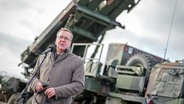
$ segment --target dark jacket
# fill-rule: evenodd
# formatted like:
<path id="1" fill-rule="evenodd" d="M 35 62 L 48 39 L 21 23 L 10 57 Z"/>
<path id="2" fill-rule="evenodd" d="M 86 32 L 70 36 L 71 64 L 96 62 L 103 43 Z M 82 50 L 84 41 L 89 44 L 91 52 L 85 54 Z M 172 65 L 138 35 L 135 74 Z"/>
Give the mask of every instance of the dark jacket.
<path id="1" fill-rule="evenodd" d="M 56 96 L 50 99 L 48 99 L 46 95 L 43 93 L 38 94 L 36 93 L 33 95 L 37 97 L 33 100 L 32 104 L 38 104 L 35 102 L 35 99 L 40 103 L 41 104 L 52 104 L 52 103 L 49 102 L 54 102 L 53 104 L 67 104 L 71 104 L 72 100 L 72 96 L 78 94 L 82 92 L 84 88 L 85 79 L 84 68 L 84 63 L 82 59 L 68 51 L 59 56 L 55 61 L 54 55 L 55 54 L 51 52 L 47 53 L 47 57 L 46 58 L 41 66 L 39 73 L 37 73 L 37 75 L 34 79 L 31 85 L 32 90 L 35 92 L 35 87 L 38 81 L 39 82 L 40 81 L 44 83 L 48 83 L 50 85 L 47 87 L 54 87 L 56 92 Z M 40 55 L 36 64 L 35 69 L 38 67 L 43 59 L 44 55 Z"/>

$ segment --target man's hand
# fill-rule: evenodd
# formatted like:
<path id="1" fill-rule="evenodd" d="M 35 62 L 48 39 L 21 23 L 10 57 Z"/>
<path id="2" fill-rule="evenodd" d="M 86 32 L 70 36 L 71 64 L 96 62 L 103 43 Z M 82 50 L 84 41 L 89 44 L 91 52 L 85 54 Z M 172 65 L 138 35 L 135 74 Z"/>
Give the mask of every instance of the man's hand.
<path id="1" fill-rule="evenodd" d="M 38 82 L 35 89 L 36 89 L 37 92 L 39 92 L 43 90 L 44 89 L 41 82 Z"/>
<path id="2" fill-rule="evenodd" d="M 56 93 L 54 88 L 52 87 L 47 89 L 46 89 L 45 93 L 48 97 L 49 98 L 53 97 L 53 95 L 54 97 Z"/>

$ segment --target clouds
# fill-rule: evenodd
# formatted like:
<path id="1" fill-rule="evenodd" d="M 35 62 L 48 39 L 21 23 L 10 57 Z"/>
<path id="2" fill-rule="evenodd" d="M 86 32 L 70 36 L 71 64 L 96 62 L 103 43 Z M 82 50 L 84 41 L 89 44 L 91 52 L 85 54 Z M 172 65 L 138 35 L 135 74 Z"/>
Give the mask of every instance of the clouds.
<path id="1" fill-rule="evenodd" d="M 33 41 L 36 36 L 40 35 L 40 34 L 65 6 L 63 5 L 67 5 L 65 3 L 67 3 L 71 0 L 66 0 L 66 2 L 62 3 L 63 1 L 59 0 L 55 0 L 51 1 L 47 0 L 12 0 L 0 0 L 0 15 L 1 13 L 0 20 L 0 40 L 1 38 L 0 45 L 0 71 L 7 71 L 7 72 L 16 74 L 20 75 L 20 72 L 24 70 L 22 68 L 17 66 L 20 62 L 20 56 L 26 49 Z"/>
<path id="2" fill-rule="evenodd" d="M 20 75 L 21 70 L 20 69 L 17 65 L 22 61 L 20 61 L 20 57 L 21 53 L 25 50 L 24 49 L 32 42 L 21 38 L 15 37 L 17 36 L 12 36 L 12 35 L 0 32 L 0 40 L 1 38 L 0 45 L 0 71 L 5 70 L 3 71 L 8 71 L 8 72 Z"/>
<path id="3" fill-rule="evenodd" d="M 32 42 L 21 38 L 19 38 L 15 36 L 10 35 L 5 33 L 0 32 L 0 36 L 1 40 L 0 43 L 0 47 L 4 47 L 5 48 L 11 52 L 13 53 L 11 54 L 17 55 L 17 54 L 22 52 L 24 50 L 23 47 L 26 47 Z"/>
<path id="4" fill-rule="evenodd" d="M 169 32 L 171 31 L 170 36 L 166 59 L 167 57 L 173 61 L 178 59 L 182 59 L 184 58 L 182 46 L 178 45 L 184 43 L 181 39 L 184 39 L 184 35 L 181 35 L 184 33 L 184 29 L 182 28 L 184 24 L 183 19 L 180 17 L 183 17 L 182 13 L 178 13 L 183 11 L 183 7 L 179 6 L 184 4 L 181 0 L 178 0 L 177 6 L 176 8 L 175 15 L 172 27 L 170 31 L 171 23 L 171 21 L 172 21 L 175 3 L 177 1 L 159 0 L 142 0 L 134 9 L 133 11 L 128 14 L 122 15 L 117 19 L 119 20 L 126 25 L 126 29 L 125 31 L 129 33 L 123 35 L 127 38 L 131 38 L 131 36 L 127 37 L 125 36 L 131 32 L 131 34 L 134 38 L 134 40 L 130 39 L 129 43 L 132 43 L 129 45 L 137 46 L 135 47 L 140 48 L 144 47 L 143 49 L 148 52 L 153 53 L 161 57 L 165 56 L 164 55 L 164 52 L 169 34 Z"/>
<path id="5" fill-rule="evenodd" d="M 11 10 L 15 11 L 24 9 L 30 5 L 25 1 L 19 0 L 1 0 L 0 3 L 0 9 L 2 10 L 9 11 L 13 11 Z"/>

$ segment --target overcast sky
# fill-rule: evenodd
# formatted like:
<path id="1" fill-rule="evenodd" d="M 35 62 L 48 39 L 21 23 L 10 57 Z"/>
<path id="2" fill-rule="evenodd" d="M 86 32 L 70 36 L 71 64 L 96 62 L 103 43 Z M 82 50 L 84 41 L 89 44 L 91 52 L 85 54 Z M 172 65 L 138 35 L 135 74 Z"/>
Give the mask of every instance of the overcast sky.
<path id="1" fill-rule="evenodd" d="M 176 0 L 142 0 L 131 12 L 127 14 L 126 12 L 122 13 L 117 19 L 121 24 L 126 26 L 125 30 L 118 28 L 107 32 L 106 36 L 103 42 L 106 46 L 110 43 L 127 43 L 130 45 L 164 58 L 164 51 L 166 48 L 167 39 L 170 31 L 170 38 L 167 51 L 166 58 L 171 60 L 171 61 L 184 59 L 184 48 L 182 47 L 184 44 L 184 31 L 183 27 L 184 23 L 184 14 L 183 10 L 184 0 L 177 0 L 176 10 L 174 11 Z M 11 74 L 20 75 L 20 72 L 23 72 L 23 68 L 17 66 L 20 62 L 20 54 L 33 42 L 34 38 L 40 34 L 51 22 L 66 6 L 71 0 L 0 0 L 0 62 L 0 71 L 6 71 Z M 175 14 L 171 31 L 170 30 L 173 13 Z"/>

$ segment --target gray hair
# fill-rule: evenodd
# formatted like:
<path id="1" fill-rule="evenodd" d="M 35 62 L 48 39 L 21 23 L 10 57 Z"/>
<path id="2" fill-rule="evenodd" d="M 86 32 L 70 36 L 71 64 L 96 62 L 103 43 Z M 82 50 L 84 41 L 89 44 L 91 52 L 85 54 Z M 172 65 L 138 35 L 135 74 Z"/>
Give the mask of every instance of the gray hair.
<path id="1" fill-rule="evenodd" d="M 57 35 L 62 31 L 66 31 L 70 33 L 71 35 L 71 41 L 73 38 L 73 34 L 69 29 L 65 28 L 61 28 L 57 33 Z"/>

